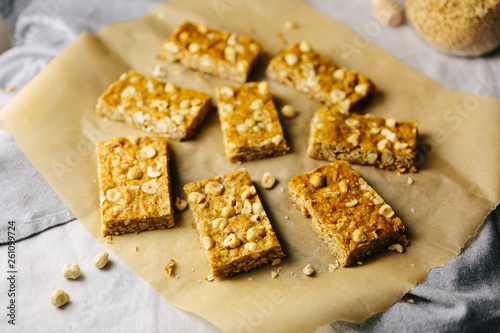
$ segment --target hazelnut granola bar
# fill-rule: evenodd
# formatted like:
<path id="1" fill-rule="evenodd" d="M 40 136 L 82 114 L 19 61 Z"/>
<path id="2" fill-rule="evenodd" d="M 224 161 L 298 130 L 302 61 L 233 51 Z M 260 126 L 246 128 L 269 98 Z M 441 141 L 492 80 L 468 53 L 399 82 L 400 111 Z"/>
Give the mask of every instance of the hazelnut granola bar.
<path id="1" fill-rule="evenodd" d="M 333 161 L 341 159 L 352 163 L 373 165 L 383 169 L 396 170 L 401 173 L 406 172 L 416 172 L 414 161 L 416 157 L 417 139 L 417 121 L 405 122 L 396 122 L 393 118 L 386 119 L 369 115 L 351 114 L 344 114 L 333 108 L 322 108 L 316 112 L 311 121 L 307 153 L 309 157 L 319 159 Z"/>
<path id="2" fill-rule="evenodd" d="M 407 246 L 409 243 L 404 233 L 405 227 L 389 205 L 377 193 L 347 162 L 340 160 L 317 168 L 310 172 L 295 176 L 291 180 L 288 187 L 290 199 L 303 215 L 312 219 L 312 228 L 330 249 L 337 259 L 341 266 L 349 266 L 396 243 Z"/>
<path id="3" fill-rule="evenodd" d="M 100 193 L 100 202 L 102 226 L 102 233 L 104 237 L 148 230 L 170 228 L 174 226 L 174 216 L 171 199 L 171 188 L 169 176 L 167 142 L 165 137 L 119 137 L 97 142 L 98 170 Z"/>
<path id="4" fill-rule="evenodd" d="M 366 100 L 376 92 L 376 88 L 372 81 L 364 76 L 354 71 L 348 70 L 336 64 L 326 56 L 318 52 L 313 50 L 309 43 L 304 41 L 294 44 L 290 49 L 281 51 L 277 56 L 271 59 L 266 71 L 267 76 L 272 79 L 296 89 L 302 92 L 315 101 L 329 105 L 337 104 L 340 110 L 347 112 L 360 102 Z"/>
<path id="5" fill-rule="evenodd" d="M 196 25 L 190 22 L 185 22 L 175 30 L 162 47 L 162 57 L 169 62 L 179 62 L 185 66 L 206 73 L 244 83 L 257 60 L 262 47 L 260 43 L 248 37 L 214 29 L 208 27 L 202 23 Z"/>
<path id="6" fill-rule="evenodd" d="M 198 234 L 199 242 L 204 251 L 209 264 L 210 273 L 214 278 L 225 277 L 263 265 L 285 256 L 247 171 L 245 169 L 209 179 L 188 183 L 184 187 L 194 219 L 193 226 Z"/>
<path id="7" fill-rule="evenodd" d="M 201 123 L 211 107 L 211 99 L 210 95 L 191 89 L 180 88 L 172 83 L 165 83 L 151 77 L 146 77 L 130 69 L 130 72 L 122 74 L 119 80 L 112 84 L 97 101 L 96 114 L 117 121 L 123 121 L 133 128 L 164 135 L 169 139 L 178 141 L 191 137 Z"/>
<path id="8" fill-rule="evenodd" d="M 280 121 L 266 81 L 256 83 L 249 83 L 238 86 L 226 86 L 216 88 L 216 93 L 219 117 L 222 129 L 226 153 L 229 162 L 256 160 L 268 157 L 285 155 L 289 149 L 286 143 Z"/>

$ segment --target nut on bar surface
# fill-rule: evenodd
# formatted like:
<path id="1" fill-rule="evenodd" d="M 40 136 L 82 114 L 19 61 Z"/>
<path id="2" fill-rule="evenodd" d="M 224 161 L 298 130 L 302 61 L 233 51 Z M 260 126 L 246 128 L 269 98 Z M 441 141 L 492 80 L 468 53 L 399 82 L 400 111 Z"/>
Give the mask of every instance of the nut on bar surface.
<path id="1" fill-rule="evenodd" d="M 98 101 L 96 108 L 96 114 L 112 120 L 124 122 L 131 127 L 147 132 L 163 134 L 169 139 L 177 141 L 191 137 L 201 123 L 211 107 L 211 99 L 210 95 L 190 89 L 180 88 L 172 83 L 165 83 L 151 77 L 146 77 L 130 69 L 129 73 L 124 74 L 105 91 Z"/>
<path id="2" fill-rule="evenodd" d="M 414 162 L 416 157 L 417 141 L 417 121 L 405 122 L 397 122 L 391 118 L 387 119 L 354 113 L 345 115 L 334 108 L 322 108 L 317 111 L 311 120 L 310 133 L 307 152 L 308 156 L 312 158 L 333 161 L 342 159 L 352 163 L 373 165 L 383 169 L 396 170 L 401 173 L 417 171 Z"/>
<path id="3" fill-rule="evenodd" d="M 291 180 L 288 187 L 290 199 L 303 215 L 312 219 L 311 224 L 312 228 L 326 244 L 342 266 L 349 266 L 396 243 L 407 246 L 409 243 L 404 233 L 406 228 L 391 208 L 377 193 L 347 162 L 340 160 L 317 168 L 310 172 L 294 176 Z"/>
<path id="4" fill-rule="evenodd" d="M 329 105 L 337 104 L 341 110 L 347 112 L 360 102 L 368 99 L 376 92 L 376 88 L 372 81 L 366 77 L 354 71 L 345 69 L 335 63 L 326 56 L 318 52 L 313 50 L 309 43 L 304 41 L 294 44 L 290 49 L 281 51 L 278 55 L 271 59 L 266 71 L 267 76 L 272 79 L 296 89 L 302 92 L 315 101 Z"/>
<path id="5" fill-rule="evenodd" d="M 219 117 L 222 129 L 226 153 L 229 162 L 256 160 L 268 157 L 285 155 L 289 149 L 286 143 L 281 125 L 267 82 L 263 81 L 254 83 L 247 83 L 240 86 L 226 86 L 216 88 L 216 94 Z"/>
<path id="6" fill-rule="evenodd" d="M 175 30 L 162 47 L 162 57 L 169 62 L 179 62 L 189 68 L 224 78 L 230 79 L 242 83 L 246 82 L 248 76 L 252 68 L 255 64 L 257 60 L 262 47 L 260 43 L 248 37 L 224 31 L 208 28 L 204 23 L 194 24 L 190 22 L 185 22 Z"/>
<path id="7" fill-rule="evenodd" d="M 285 256 L 276 235 L 258 196 L 255 188 L 247 171 L 243 169 L 231 173 L 204 180 L 188 183 L 184 187 L 194 219 L 193 226 L 198 234 L 200 245 L 204 251 L 209 264 L 210 273 L 214 278 L 225 277 L 263 265 Z"/>
<path id="8" fill-rule="evenodd" d="M 170 228 L 174 226 L 174 216 L 171 197 L 171 188 L 169 176 L 167 142 L 164 137 L 118 137 L 97 142 L 98 168 L 102 230 L 103 236 L 110 236 L 156 229 Z"/>

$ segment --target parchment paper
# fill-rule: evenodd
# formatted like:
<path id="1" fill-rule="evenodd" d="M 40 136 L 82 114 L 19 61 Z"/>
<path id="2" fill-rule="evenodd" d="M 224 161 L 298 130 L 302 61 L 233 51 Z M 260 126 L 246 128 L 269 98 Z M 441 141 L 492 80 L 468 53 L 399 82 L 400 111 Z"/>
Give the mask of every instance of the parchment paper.
<path id="1" fill-rule="evenodd" d="M 423 281 L 429 268 L 440 266 L 459 253 L 467 238 L 473 235 L 485 217 L 500 200 L 500 179 L 496 169 L 500 161 L 499 139 L 500 102 L 494 98 L 457 92 L 441 86 L 363 39 L 352 31 L 335 21 L 322 15 L 299 0 L 203 1 L 190 0 L 162 4 L 144 17 L 104 28 L 98 35 L 82 34 L 4 107 L 0 115 L 4 127 L 12 132 L 17 142 L 34 165 L 94 237 L 116 254 L 171 304 L 204 317 L 225 331 L 309 331 L 338 319 L 361 321 L 373 314 L 385 310 L 418 282 Z M 100 235 L 99 201 L 95 144 L 97 140 L 136 133 L 123 124 L 106 121 L 94 115 L 96 99 L 123 72 L 131 68 L 146 74 L 152 74 L 163 41 L 184 20 L 204 22 L 211 26 L 249 35 L 262 42 L 266 53 L 250 79 L 263 80 L 266 62 L 282 48 L 300 40 L 306 40 L 340 64 L 365 74 L 376 82 L 381 92 L 365 112 L 399 120 L 418 120 L 421 140 L 426 143 L 419 155 L 419 172 L 411 176 L 416 183 L 407 185 L 408 176 L 364 166 L 354 166 L 361 174 L 391 205 L 404 222 L 412 242 L 405 254 L 386 252 L 358 266 L 329 272 L 328 265 L 335 260 L 309 226 L 310 221 L 299 214 L 289 201 L 285 188 L 291 177 L 327 162 L 306 158 L 306 148 L 309 122 L 318 105 L 292 89 L 270 81 L 270 88 L 279 107 L 285 103 L 295 105 L 299 111 L 298 118 L 282 120 L 287 141 L 293 149 L 286 156 L 245 163 L 239 165 L 226 162 L 220 128 L 215 109 L 211 112 L 194 138 L 183 143 L 169 142 L 174 196 L 183 196 L 182 187 L 185 183 L 244 168 L 250 173 L 287 256 L 279 266 L 268 266 L 212 282 L 202 280 L 209 270 L 191 225 L 192 216 L 189 211 L 175 214 L 177 228 L 115 237 L 110 245 Z M 197 74 L 178 65 L 167 65 L 167 80 L 213 94 L 213 87 L 233 82 Z M 259 184 L 264 171 L 271 171 L 279 181 L 272 190 L 265 190 Z M 177 263 L 173 277 L 168 277 L 162 269 L 172 257 Z M 312 278 L 302 274 L 301 269 L 309 263 L 318 271 Z M 299 28 L 289 31 L 282 29 L 285 20 L 296 22 Z M 271 270 L 282 269 L 279 278 L 271 279 Z M 276 34 L 279 30 L 288 43 L 284 45 Z"/>

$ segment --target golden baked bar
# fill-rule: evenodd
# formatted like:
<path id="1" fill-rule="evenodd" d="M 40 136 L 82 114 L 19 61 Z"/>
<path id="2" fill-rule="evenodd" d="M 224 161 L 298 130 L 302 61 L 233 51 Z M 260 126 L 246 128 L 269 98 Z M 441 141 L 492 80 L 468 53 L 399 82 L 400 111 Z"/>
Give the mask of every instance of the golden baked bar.
<path id="1" fill-rule="evenodd" d="M 348 266 L 386 248 L 391 245 L 398 243 L 406 247 L 409 243 L 404 233 L 405 228 L 390 206 L 382 199 L 372 187 L 368 185 L 352 167 L 346 161 L 338 161 L 319 167 L 310 172 L 295 176 L 291 180 L 288 187 L 290 199 L 303 215 L 312 219 L 312 228 L 330 249 L 342 266 Z"/>
<path id="2" fill-rule="evenodd" d="M 97 142 L 98 170 L 100 193 L 100 203 L 103 237 L 147 230 L 170 228 L 174 226 L 174 216 L 171 197 L 171 187 L 169 177 L 167 143 L 165 137 L 118 137 Z"/>
<path id="3" fill-rule="evenodd" d="M 179 62 L 185 66 L 196 70 L 243 83 L 246 82 L 248 75 L 258 58 L 261 48 L 260 43 L 248 37 L 239 35 L 232 33 L 209 28 L 205 24 L 201 23 L 196 25 L 190 22 L 185 22 L 175 30 L 162 47 L 162 57 L 169 62 Z"/>
<path id="4" fill-rule="evenodd" d="M 333 108 L 322 108 L 316 112 L 311 122 L 307 153 L 309 157 L 319 159 L 333 161 L 341 159 L 352 163 L 367 164 L 390 170 L 396 170 L 401 173 L 406 172 L 416 172 L 414 161 L 416 157 L 417 139 L 417 121 L 405 122 L 397 122 L 391 118 L 387 119 L 357 114 L 344 114 Z"/>
<path id="5" fill-rule="evenodd" d="M 226 154 L 229 162 L 256 160 L 268 157 L 284 155 L 289 149 L 286 143 L 280 121 L 266 81 L 255 83 L 249 83 L 239 86 L 226 86 L 216 88 L 216 95 L 218 106 L 218 110 L 225 146 Z"/>
<path id="6" fill-rule="evenodd" d="M 184 188 L 194 219 L 193 226 L 197 231 L 200 244 L 209 263 L 210 273 L 214 278 L 225 277 L 263 265 L 285 256 L 247 171 L 245 169 L 209 179 L 187 183 Z"/>
<path id="7" fill-rule="evenodd" d="M 294 44 L 290 49 L 282 51 L 275 57 L 271 59 L 266 71 L 267 76 L 272 79 L 301 91 L 315 101 L 329 105 L 338 104 L 341 110 L 348 111 L 360 102 L 370 97 L 376 92 L 376 88 L 372 81 L 364 76 L 354 71 L 348 70 L 338 65 L 324 55 L 314 50 L 306 41 Z"/>
<path id="8" fill-rule="evenodd" d="M 210 95 L 190 89 L 180 88 L 172 83 L 165 83 L 150 77 L 146 77 L 130 69 L 130 72 L 122 74 L 119 80 L 112 84 L 98 100 L 96 111 L 97 115 L 106 117 L 112 120 L 126 122 L 130 127 L 145 131 L 164 135 L 169 139 L 178 141 L 191 137 L 201 123 L 211 107 L 211 99 Z"/>

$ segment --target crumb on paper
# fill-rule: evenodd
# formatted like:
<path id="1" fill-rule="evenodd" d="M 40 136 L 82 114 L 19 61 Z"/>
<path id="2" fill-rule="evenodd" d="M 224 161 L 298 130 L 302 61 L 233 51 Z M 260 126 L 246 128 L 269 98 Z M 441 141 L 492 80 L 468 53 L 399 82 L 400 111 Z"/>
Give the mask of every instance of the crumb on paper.
<path id="1" fill-rule="evenodd" d="M 284 219 L 287 220 L 289 220 L 289 216 L 287 215 L 285 215 Z"/>
<path id="2" fill-rule="evenodd" d="M 389 250 L 398 252 L 399 253 L 403 253 L 404 251 L 404 247 L 400 244 L 396 243 L 391 245 L 388 247 Z"/>
<path id="3" fill-rule="evenodd" d="M 176 275 L 175 278 L 177 279 L 181 278 L 181 275 Z"/>
<path id="4" fill-rule="evenodd" d="M 281 270 L 281 267 L 280 267 L 276 270 L 271 272 L 271 278 L 273 279 L 277 278 L 280 274 Z"/>
<path id="5" fill-rule="evenodd" d="M 179 198 L 181 197 L 176 197 L 176 202 L 175 200 L 174 208 L 178 211 L 183 211 L 187 206 L 187 201 L 183 199 Z"/>
<path id="6" fill-rule="evenodd" d="M 413 304 L 415 304 L 415 300 L 410 298 L 411 299 L 407 299 L 407 302 Z"/>
<path id="7" fill-rule="evenodd" d="M 257 30 L 253 27 L 249 27 L 251 28 L 249 30 L 251 34 L 254 34 L 256 31 Z"/>
<path id="8" fill-rule="evenodd" d="M 315 269 L 314 271 L 314 268 L 309 264 L 305 266 L 302 271 L 305 275 L 310 276 L 314 273 Z"/>
<path id="9" fill-rule="evenodd" d="M 284 24 L 284 28 L 287 30 L 291 30 L 297 28 L 297 24 L 294 22 L 290 21 L 286 21 Z"/>
<path id="10" fill-rule="evenodd" d="M 170 259 L 167 265 L 163 268 L 168 275 L 171 276 L 172 273 L 175 265 L 175 261 L 174 259 Z M 176 277 L 177 279 L 177 276 Z"/>
<path id="11" fill-rule="evenodd" d="M 138 252 L 138 247 L 137 246 L 133 247 L 135 248 L 135 252 Z"/>
<path id="12" fill-rule="evenodd" d="M 329 271 L 332 273 L 336 271 L 339 267 L 339 263 L 337 262 L 336 262 L 332 264 L 329 264 Z"/>
<path id="13" fill-rule="evenodd" d="M 112 240 L 112 236 L 108 236 L 104 239 L 106 239 L 106 243 L 111 244 L 113 239 Z"/>
<path id="14" fill-rule="evenodd" d="M 272 263 L 272 267 L 273 266 L 277 265 L 281 263 L 281 259 L 279 258 L 275 259 L 274 259 Z"/>
<path id="15" fill-rule="evenodd" d="M 156 64 L 153 70 L 152 75 L 157 78 L 163 78 L 167 77 L 167 71 L 165 67 L 161 64 Z"/>
<path id="16" fill-rule="evenodd" d="M 5 89 L 6 92 L 11 92 L 15 90 L 16 89 L 15 86 L 11 85 L 9 87 L 8 85 Z"/>
<path id="17" fill-rule="evenodd" d="M 414 213 L 416 212 L 414 208 L 410 208 L 412 209 L 410 210 L 413 214 Z"/>
<path id="18" fill-rule="evenodd" d="M 209 282 L 215 281 L 214 280 L 214 278 L 212 274 L 209 274 L 203 278 Z"/>
<path id="19" fill-rule="evenodd" d="M 410 185 L 414 184 L 414 180 L 410 177 L 408 177 L 407 181 L 409 185 Z"/>
<path id="20" fill-rule="evenodd" d="M 285 44 L 287 43 L 287 40 L 283 37 L 282 33 L 278 31 L 277 33 L 276 31 L 276 36 L 277 36 L 280 42 L 280 43 Z"/>
<path id="21" fill-rule="evenodd" d="M 363 262 L 361 261 L 357 261 L 358 266 L 359 265 L 363 265 Z"/>

